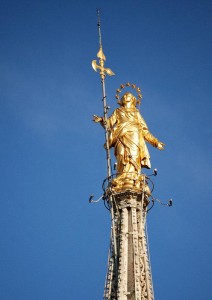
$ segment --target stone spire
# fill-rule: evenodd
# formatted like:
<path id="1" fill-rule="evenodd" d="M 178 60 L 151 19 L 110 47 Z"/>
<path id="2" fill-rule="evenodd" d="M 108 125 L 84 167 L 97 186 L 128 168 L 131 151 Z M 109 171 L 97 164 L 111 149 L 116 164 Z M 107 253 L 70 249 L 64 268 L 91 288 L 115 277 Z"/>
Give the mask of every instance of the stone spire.
<path id="1" fill-rule="evenodd" d="M 105 79 L 106 75 L 114 75 L 111 69 L 105 68 L 104 64 L 106 59 L 102 47 L 102 41 L 99 11 L 97 11 L 98 17 L 98 27 L 100 48 L 97 55 L 99 59 L 99 66 L 95 60 L 92 61 L 92 66 L 95 71 L 99 71 L 102 86 L 103 114 L 102 118 L 94 114 L 93 121 L 101 124 L 105 131 L 105 145 L 107 165 L 107 176 L 103 183 L 103 189 L 104 193 L 100 199 L 103 199 L 105 204 L 110 211 L 111 215 L 111 231 L 110 246 L 108 258 L 108 268 L 105 285 L 104 294 L 104 300 L 154 300 L 153 286 L 145 227 L 148 208 L 150 202 L 154 203 L 150 187 L 151 179 L 143 173 L 143 168 L 150 168 L 150 158 L 146 143 L 147 142 L 159 150 L 163 150 L 165 145 L 150 133 L 146 123 L 141 115 L 137 106 L 142 98 L 141 91 L 135 84 L 126 83 L 121 85 L 117 92 L 116 96 L 119 106 L 108 118 L 108 107 L 106 102 Z M 116 161 L 116 173 L 112 174 L 110 149 L 114 147 L 114 154 Z M 120 99 L 119 96 L 123 88 L 130 88 L 135 89 L 138 94 L 137 98 L 130 92 L 125 93 Z M 91 197 L 89 202 L 96 202 Z"/>

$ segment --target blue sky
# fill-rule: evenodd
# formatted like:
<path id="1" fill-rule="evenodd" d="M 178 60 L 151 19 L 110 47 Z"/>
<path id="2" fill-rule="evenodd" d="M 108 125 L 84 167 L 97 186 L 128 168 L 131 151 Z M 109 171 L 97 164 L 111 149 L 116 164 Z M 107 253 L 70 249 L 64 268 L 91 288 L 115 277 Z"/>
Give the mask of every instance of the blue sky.
<path id="1" fill-rule="evenodd" d="M 1 184 L 0 217 L 0 294 L 2 300 L 35 300 L 102 299 L 109 243 L 110 217 L 103 204 L 88 204 L 89 194 L 95 194 L 96 198 L 102 194 L 101 185 L 106 175 L 105 153 L 103 148 L 104 136 L 102 128 L 91 121 L 93 114 L 102 114 L 100 77 L 91 69 L 91 62 L 98 51 L 98 42 L 96 8 L 101 8 L 103 47 L 107 59 L 106 63 L 117 75 L 106 79 L 107 99 L 112 111 L 116 106 L 115 91 L 121 84 L 129 81 L 141 87 L 143 95 L 141 112 L 151 132 L 166 144 L 166 151 L 158 151 L 149 146 L 152 167 L 158 169 L 158 176 L 154 178 L 155 188 L 154 195 L 163 201 L 173 198 L 174 207 L 168 208 L 157 205 L 148 215 L 148 227 L 155 296 L 157 300 L 179 299 L 184 300 L 211 299 L 211 253 L 212 249 L 211 196 L 211 118 L 212 38 L 212 2 L 204 0 L 164 1 L 159 0 L 141 1 L 50 1 L 2 0 L 0 6 L 0 126 Z"/>

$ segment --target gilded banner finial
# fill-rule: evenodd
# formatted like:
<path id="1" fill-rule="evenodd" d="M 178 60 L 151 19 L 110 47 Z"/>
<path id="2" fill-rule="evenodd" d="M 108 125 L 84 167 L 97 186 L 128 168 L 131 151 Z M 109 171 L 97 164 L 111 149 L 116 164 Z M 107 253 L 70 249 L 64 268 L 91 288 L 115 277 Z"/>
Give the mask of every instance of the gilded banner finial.
<path id="1" fill-rule="evenodd" d="M 99 43 L 99 48 L 100 46 L 98 53 L 97 52 L 97 56 L 99 59 L 99 65 L 98 65 L 96 60 L 93 60 L 92 62 L 92 66 L 96 73 L 99 68 L 100 72 L 101 79 L 104 79 L 106 75 L 106 74 L 110 76 L 115 75 L 113 71 L 109 68 L 105 68 L 104 65 L 105 60 L 106 62 L 106 58 L 103 52 L 102 43 L 101 29 L 100 16 L 100 12 L 98 8 L 97 10 L 98 21 L 98 25 Z"/>

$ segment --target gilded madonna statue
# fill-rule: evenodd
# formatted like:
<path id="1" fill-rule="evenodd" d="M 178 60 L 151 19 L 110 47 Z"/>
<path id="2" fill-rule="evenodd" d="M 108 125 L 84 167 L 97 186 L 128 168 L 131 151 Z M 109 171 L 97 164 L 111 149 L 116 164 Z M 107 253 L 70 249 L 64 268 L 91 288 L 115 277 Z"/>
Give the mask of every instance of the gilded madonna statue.
<path id="1" fill-rule="evenodd" d="M 114 152 L 117 162 L 117 176 L 113 180 L 111 185 L 115 188 L 130 187 L 132 186 L 140 188 L 140 183 L 142 179 L 141 170 L 143 168 L 151 168 L 150 157 L 146 144 L 146 142 L 150 143 L 154 147 L 158 148 L 159 150 L 163 150 L 165 144 L 161 142 L 149 132 L 147 125 L 136 106 L 137 100 L 132 93 L 128 92 L 124 94 L 119 102 L 120 107 L 115 110 L 107 120 L 107 125 L 109 132 L 109 147 L 114 148 Z M 104 125 L 104 118 L 93 115 L 93 122 L 100 122 L 103 127 Z"/>

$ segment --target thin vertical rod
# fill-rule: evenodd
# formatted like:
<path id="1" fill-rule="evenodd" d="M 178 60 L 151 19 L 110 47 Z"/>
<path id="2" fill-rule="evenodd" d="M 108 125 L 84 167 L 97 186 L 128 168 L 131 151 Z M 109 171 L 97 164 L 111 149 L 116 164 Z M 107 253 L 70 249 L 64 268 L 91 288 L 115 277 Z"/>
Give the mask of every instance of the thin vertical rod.
<path id="1" fill-rule="evenodd" d="M 106 100 L 105 83 L 105 75 L 101 77 L 102 88 L 103 100 L 104 118 L 105 137 L 106 143 L 106 149 L 107 167 L 107 176 L 110 181 L 112 173 L 111 170 L 111 161 L 109 145 L 109 137 L 108 122 L 108 118 L 107 113 L 108 109 Z"/>
<path id="2" fill-rule="evenodd" d="M 106 149 L 107 169 L 107 177 L 109 182 L 111 179 L 112 172 L 110 152 L 109 143 L 109 135 L 108 120 L 107 111 L 108 113 L 108 108 L 106 98 L 105 79 L 105 75 L 106 77 L 104 70 L 103 71 L 104 62 L 103 58 L 100 57 L 100 65 L 102 68 L 100 71 L 101 81 L 103 100 L 102 98 L 103 103 L 104 119 L 105 137 L 106 143 Z M 115 214 L 114 213 L 114 200 L 112 196 L 109 196 L 109 200 L 111 208 L 112 230 L 113 241 L 114 251 L 115 268 L 116 272 L 116 279 L 118 275 L 117 247 L 116 234 Z M 99 39 L 100 51 L 102 48 L 102 42 L 100 16 L 100 12 L 101 11 L 97 10 L 98 22 L 98 27 Z"/>
<path id="3" fill-rule="evenodd" d="M 100 72 L 102 89 L 103 100 L 102 98 L 103 103 L 104 121 L 105 135 L 106 145 L 106 149 L 107 167 L 107 177 L 109 181 L 111 178 L 112 173 L 111 170 L 111 161 L 109 145 L 109 139 L 108 120 L 108 115 L 107 117 L 108 108 L 106 100 L 105 78 L 105 74 L 104 70 L 101 70 Z M 100 12 L 101 11 L 97 10 L 98 22 L 98 26 L 99 40 L 100 50 L 102 47 L 102 42 L 100 22 Z M 103 68 L 104 65 L 104 61 L 103 58 L 100 58 L 100 64 Z"/>
<path id="4" fill-rule="evenodd" d="M 97 26 L 98 24 L 98 28 L 99 40 L 99 45 L 101 49 L 102 47 L 102 38 L 101 33 L 101 29 L 100 25 L 101 27 L 100 18 L 100 11 L 101 10 L 97 9 L 98 22 Z"/>

